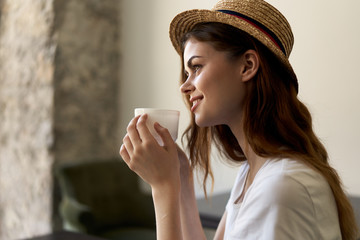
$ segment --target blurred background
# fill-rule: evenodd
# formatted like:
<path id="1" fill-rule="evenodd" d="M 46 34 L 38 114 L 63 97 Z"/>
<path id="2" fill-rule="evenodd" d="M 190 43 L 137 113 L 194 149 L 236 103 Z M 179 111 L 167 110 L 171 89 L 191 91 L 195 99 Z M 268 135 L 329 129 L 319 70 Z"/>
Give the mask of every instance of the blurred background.
<path id="1" fill-rule="evenodd" d="M 61 195 L 57 181 L 54 176 L 54 169 L 61 164 L 93 160 L 99 161 L 118 158 L 118 150 L 135 107 L 152 107 L 181 110 L 180 135 L 189 123 L 189 116 L 179 91 L 180 60 L 172 46 L 168 36 L 169 23 L 176 14 L 184 10 L 196 8 L 210 8 L 218 1 L 214 0 L 14 0 L 0 0 L 0 239 L 19 239 L 50 232 L 62 228 L 58 210 Z M 328 149 L 331 163 L 338 171 L 349 194 L 360 197 L 359 159 L 357 151 L 360 147 L 360 95 L 358 91 L 360 84 L 359 69 L 360 43 L 360 1 L 354 0 L 291 0 L 268 0 L 285 15 L 292 27 L 296 39 L 290 60 L 299 80 L 299 96 L 312 112 L 316 132 Z M 213 195 L 230 191 L 238 168 L 227 163 L 214 151 L 213 164 L 215 179 Z M 197 181 L 196 196 L 203 198 L 202 185 Z M 148 191 L 146 184 L 140 183 L 144 192 Z"/>

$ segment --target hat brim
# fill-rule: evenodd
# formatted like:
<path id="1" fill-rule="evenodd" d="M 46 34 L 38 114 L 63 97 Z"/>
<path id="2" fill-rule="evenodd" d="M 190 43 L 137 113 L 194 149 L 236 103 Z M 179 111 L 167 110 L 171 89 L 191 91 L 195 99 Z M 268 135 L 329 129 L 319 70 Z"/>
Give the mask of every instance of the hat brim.
<path id="1" fill-rule="evenodd" d="M 182 53 L 182 39 L 185 34 L 193 29 L 196 24 L 200 23 L 211 22 L 215 22 L 227 24 L 237 28 L 246 32 L 266 46 L 280 61 L 286 68 L 292 76 L 297 84 L 297 80 L 296 75 L 288 59 L 278 46 L 274 43 L 272 39 L 262 31 L 243 19 L 235 17 L 231 15 L 224 13 L 216 11 L 203 9 L 195 9 L 191 10 L 185 11 L 175 16 L 170 25 L 169 33 L 173 46 L 180 56 Z"/>

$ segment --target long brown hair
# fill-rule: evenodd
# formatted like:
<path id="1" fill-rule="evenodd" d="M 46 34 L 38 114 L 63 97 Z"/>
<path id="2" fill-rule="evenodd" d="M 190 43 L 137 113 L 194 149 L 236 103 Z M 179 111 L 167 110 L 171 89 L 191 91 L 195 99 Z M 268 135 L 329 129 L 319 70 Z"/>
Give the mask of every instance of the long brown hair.
<path id="1" fill-rule="evenodd" d="M 326 150 L 313 131 L 311 115 L 307 108 L 297 97 L 298 88 L 297 81 L 285 69 L 280 62 L 266 47 L 246 33 L 229 25 L 218 23 L 202 23 L 195 26 L 193 30 L 185 35 L 183 39 L 183 51 L 186 41 L 190 38 L 209 43 L 217 50 L 226 52 L 230 60 L 240 56 L 249 49 L 254 49 L 258 53 L 260 60 L 260 67 L 254 80 L 246 82 L 247 94 L 245 98 L 243 126 L 247 141 L 257 155 L 264 157 L 285 157 L 302 161 L 323 175 L 331 187 L 337 206 L 340 226 L 343 239 L 355 239 L 358 232 L 352 206 L 343 190 L 341 181 L 336 171 L 329 164 Z M 182 137 L 186 137 L 191 161 L 192 168 L 200 168 L 204 174 L 204 190 L 206 195 L 205 182 L 209 176 L 213 181 L 213 175 L 210 162 L 210 154 L 212 142 L 226 156 L 233 161 L 237 162 L 246 161 L 244 153 L 233 134 L 228 126 L 222 125 L 200 128 L 196 124 L 192 113 L 191 122 Z M 181 83 L 185 82 L 184 65 L 182 71 Z M 190 105 L 189 99 L 185 98 L 186 102 Z"/>

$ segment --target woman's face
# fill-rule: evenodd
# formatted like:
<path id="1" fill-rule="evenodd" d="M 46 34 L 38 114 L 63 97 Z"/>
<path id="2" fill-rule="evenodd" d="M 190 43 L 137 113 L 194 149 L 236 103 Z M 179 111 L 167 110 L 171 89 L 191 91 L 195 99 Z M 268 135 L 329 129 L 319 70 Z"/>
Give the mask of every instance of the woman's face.
<path id="1" fill-rule="evenodd" d="M 215 50 L 209 43 L 198 41 L 191 37 L 185 44 L 184 55 L 184 65 L 185 73 L 188 77 L 186 81 L 180 87 L 181 91 L 188 96 L 192 105 L 191 110 L 194 114 L 196 124 L 201 127 L 224 124 L 228 125 L 237 124 L 241 121 L 243 100 L 245 95 L 245 84 L 242 79 L 243 63 L 242 57 L 232 60 L 223 52 Z"/>

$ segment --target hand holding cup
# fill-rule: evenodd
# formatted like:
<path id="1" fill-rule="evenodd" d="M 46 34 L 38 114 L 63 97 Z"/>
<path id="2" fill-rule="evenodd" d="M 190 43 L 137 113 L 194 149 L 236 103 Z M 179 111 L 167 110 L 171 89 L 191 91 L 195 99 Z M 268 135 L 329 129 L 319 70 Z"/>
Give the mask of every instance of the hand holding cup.
<path id="1" fill-rule="evenodd" d="M 180 112 L 176 110 L 168 110 L 153 108 L 136 108 L 134 112 L 135 112 L 135 116 L 146 114 L 148 115 L 147 123 L 147 127 L 148 127 L 151 133 L 160 145 L 163 146 L 163 142 L 161 138 L 155 130 L 154 127 L 155 122 L 158 122 L 162 127 L 167 128 L 170 133 L 173 140 L 176 141 L 178 134 L 178 129 Z"/>

